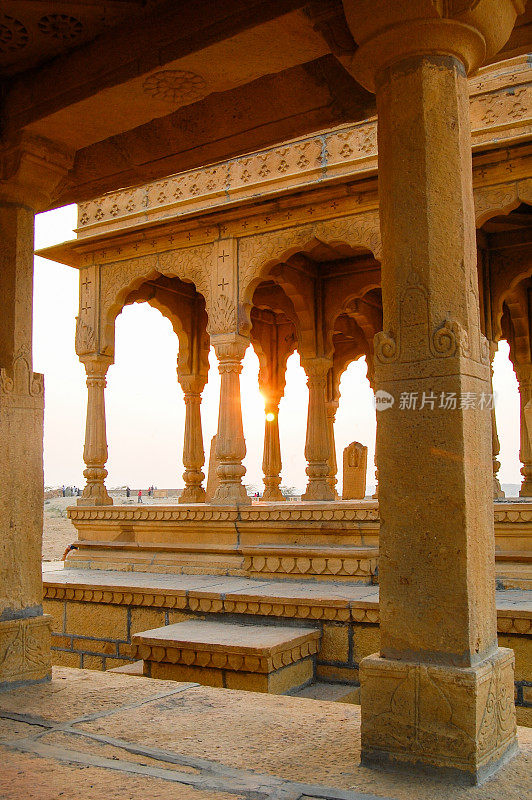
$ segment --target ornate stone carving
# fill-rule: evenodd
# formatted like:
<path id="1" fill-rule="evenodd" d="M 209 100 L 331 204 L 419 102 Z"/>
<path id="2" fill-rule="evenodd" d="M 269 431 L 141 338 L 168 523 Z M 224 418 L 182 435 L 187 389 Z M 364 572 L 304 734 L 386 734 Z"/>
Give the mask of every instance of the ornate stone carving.
<path id="1" fill-rule="evenodd" d="M 516 182 L 495 186 L 477 187 L 474 192 L 475 211 L 477 226 L 480 226 L 492 216 L 499 214 L 506 213 L 519 204 L 518 192 Z"/>
<path id="2" fill-rule="evenodd" d="M 206 81 L 201 75 L 185 70 L 174 69 L 159 71 L 147 77 L 143 85 L 144 92 L 155 98 L 169 101 L 173 103 L 192 103 L 205 95 L 206 89 Z"/>
<path id="3" fill-rule="evenodd" d="M 44 402 L 44 376 L 33 372 L 31 368 L 31 358 L 29 346 L 21 346 L 15 355 L 11 372 L 0 368 L 0 393 L 3 397 L 4 401 L 11 398 L 14 401 L 24 398 L 33 398 L 41 404 Z"/>
<path id="4" fill-rule="evenodd" d="M 23 48 L 27 46 L 29 39 L 29 35 L 28 31 L 21 21 L 9 15 L 3 14 L 0 18 L 0 53 L 9 53 Z"/>
<path id="5" fill-rule="evenodd" d="M 95 330 L 79 316 L 76 319 L 75 347 L 77 355 L 82 355 L 95 351 L 97 346 Z"/>
<path id="6" fill-rule="evenodd" d="M 51 674 L 50 649 L 50 625 L 51 617 L 40 616 L 31 618 L 0 621 L 0 686 L 4 683 L 35 680 L 43 680 Z"/>
<path id="7" fill-rule="evenodd" d="M 80 37 L 83 31 L 83 26 L 81 22 L 74 17 L 67 14 L 49 14 L 44 16 L 38 21 L 37 26 L 40 32 L 44 35 L 62 42 L 71 42 Z"/>
<path id="8" fill-rule="evenodd" d="M 513 699 L 513 652 L 500 648 L 495 656 L 475 667 L 461 668 L 404 662 L 371 656 L 361 661 L 362 707 L 362 760 L 366 763 L 379 760 L 379 754 L 385 751 L 392 760 L 418 760 L 438 767 L 457 768 L 471 774 L 473 782 L 484 768 L 498 760 L 515 738 L 516 726 Z"/>
<path id="9" fill-rule="evenodd" d="M 236 332 L 237 326 L 237 309 L 233 301 L 225 295 L 219 295 L 209 313 L 209 321 L 208 330 L 210 335 Z"/>

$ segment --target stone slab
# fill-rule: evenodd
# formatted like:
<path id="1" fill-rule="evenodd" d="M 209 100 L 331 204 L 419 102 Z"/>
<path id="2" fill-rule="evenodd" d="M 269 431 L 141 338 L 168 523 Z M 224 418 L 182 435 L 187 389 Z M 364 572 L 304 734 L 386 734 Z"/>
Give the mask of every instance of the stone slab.
<path id="1" fill-rule="evenodd" d="M 133 642 L 152 645 L 170 646 L 227 653 L 250 654 L 268 657 L 300 645 L 306 642 L 315 641 L 320 638 L 320 632 L 312 629 L 280 626 L 269 626 L 198 620 L 191 620 L 138 633 L 133 636 Z"/>

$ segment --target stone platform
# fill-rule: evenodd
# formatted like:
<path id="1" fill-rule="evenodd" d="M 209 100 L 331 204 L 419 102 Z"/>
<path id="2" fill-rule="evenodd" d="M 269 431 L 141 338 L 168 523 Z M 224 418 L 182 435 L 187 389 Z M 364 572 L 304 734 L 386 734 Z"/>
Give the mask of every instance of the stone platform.
<path id="1" fill-rule="evenodd" d="M 378 582 L 379 513 L 377 500 L 356 501 L 262 503 L 239 508 L 205 505 L 72 507 L 67 511 L 78 533 L 77 549 L 68 555 L 68 566 L 75 568 L 194 574 L 226 575 L 275 579 L 359 582 L 369 584 Z M 532 502 L 496 502 L 494 506 L 497 580 L 502 588 L 532 588 Z"/>
<path id="2" fill-rule="evenodd" d="M 53 800 L 69 798 L 128 800 L 134 796 L 162 800 L 392 800 L 522 800 L 530 794 L 530 765 L 532 761 L 532 730 L 518 729 L 520 751 L 516 758 L 483 786 L 471 788 L 449 786 L 445 779 L 393 774 L 360 766 L 360 710 L 356 706 L 305 699 L 228 690 L 93 671 L 55 668 L 53 682 L 0 694 L 0 795 L 3 800 Z"/>
<path id="3" fill-rule="evenodd" d="M 378 651 L 380 646 L 379 621 L 379 587 L 341 581 L 329 581 L 252 579 L 233 576 L 157 574 L 136 572 L 71 569 L 51 569 L 43 574 L 45 611 L 53 616 L 52 653 L 54 663 L 69 666 L 109 669 L 134 661 L 136 657 L 131 648 L 133 635 L 146 630 L 189 620 L 207 619 L 217 621 L 264 625 L 286 625 L 320 630 L 321 637 L 316 655 L 315 680 L 359 686 L 359 664 L 362 658 Z M 499 645 L 513 649 L 516 655 L 515 688 L 519 724 L 532 724 L 532 592 L 521 590 L 496 591 Z"/>
<path id="4" fill-rule="evenodd" d="M 144 663 L 144 674 L 154 678 L 165 678 L 175 680 L 194 680 L 203 685 L 281 694 L 300 688 L 312 682 L 315 676 L 315 655 L 318 650 L 321 632 L 315 629 L 204 620 L 192 620 L 137 633 L 132 636 L 132 657 L 142 659 Z"/>

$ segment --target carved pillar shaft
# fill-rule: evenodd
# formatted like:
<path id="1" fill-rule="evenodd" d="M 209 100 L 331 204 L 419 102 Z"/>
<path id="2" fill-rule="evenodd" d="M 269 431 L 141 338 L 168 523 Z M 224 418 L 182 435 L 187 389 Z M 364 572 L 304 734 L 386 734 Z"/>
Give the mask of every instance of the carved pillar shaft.
<path id="1" fill-rule="evenodd" d="M 92 357 L 86 356 L 82 358 L 86 370 L 87 378 L 86 382 L 88 391 L 85 442 L 83 456 L 86 466 L 84 473 L 86 483 L 82 495 L 76 503 L 81 506 L 104 505 L 112 505 L 113 502 L 105 487 L 105 479 L 108 473 L 105 467 L 108 455 L 106 431 L 105 399 L 106 373 L 112 361 L 109 357 L 98 355 Z"/>
<path id="2" fill-rule="evenodd" d="M 329 467 L 328 482 L 330 487 L 334 494 L 335 499 L 339 499 L 336 487 L 337 483 L 337 476 L 338 468 L 337 464 L 334 425 L 337 411 L 339 405 L 338 401 L 331 401 L 327 403 L 326 411 L 327 417 L 327 425 L 329 441 Z"/>
<path id="3" fill-rule="evenodd" d="M 234 505 L 249 504 L 250 500 L 242 483 L 242 479 L 246 471 L 242 463 L 246 453 L 246 445 L 243 431 L 240 386 L 240 374 L 242 370 L 242 361 L 248 344 L 248 340 L 234 336 L 229 339 L 217 339 L 211 336 L 219 362 L 219 370 L 221 378 L 220 389 L 220 400 L 216 446 L 216 454 L 219 464 L 217 472 L 220 482 L 212 501 L 216 505 Z"/>
<path id="4" fill-rule="evenodd" d="M 305 453 L 308 464 L 306 471 L 309 478 L 306 491 L 302 496 L 302 500 L 317 501 L 335 500 L 335 493 L 329 482 L 329 460 L 331 454 L 326 405 L 327 375 L 331 367 L 331 363 L 329 359 L 322 358 L 304 359 L 302 365 L 307 375 L 309 391 L 309 397 Z"/>
<path id="5" fill-rule="evenodd" d="M 498 477 L 498 472 L 501 465 L 498 459 L 500 451 L 500 444 L 498 436 L 495 409 L 493 398 L 493 359 L 497 350 L 497 345 L 494 341 L 489 343 L 490 359 L 490 367 L 491 417 L 492 445 L 492 459 L 493 481 L 493 493 L 494 499 L 504 499 L 505 496 L 500 484 Z"/>
<path id="6" fill-rule="evenodd" d="M 202 484 L 204 477 L 202 469 L 205 462 L 201 417 L 201 393 L 205 384 L 205 379 L 193 376 L 178 376 L 184 393 L 185 409 L 185 421 L 183 455 L 183 462 L 185 469 L 183 476 L 185 487 L 179 499 L 179 503 L 200 503 L 205 502 L 206 494 Z"/>
<path id="7" fill-rule="evenodd" d="M 279 487 L 281 482 L 280 474 L 282 466 L 278 418 L 280 398 L 266 395 L 265 412 L 265 426 L 263 460 L 262 464 L 265 489 L 261 500 L 267 502 L 279 502 L 285 499 Z"/>
<path id="8" fill-rule="evenodd" d="M 0 195 L 0 501 L 0 688 L 12 682 L 46 678 L 50 672 L 50 617 L 43 617 L 42 600 L 43 454 L 44 376 L 33 373 L 32 356 L 33 260 L 33 212 L 19 203 L 3 203 Z M 23 647 L 27 638 L 34 643 L 34 654 Z"/>
<path id="9" fill-rule="evenodd" d="M 508 36 L 517 12 L 513 3 L 499 2 L 496 21 L 491 3 L 426 3 L 344 0 L 355 39 L 363 43 L 355 55 L 358 74 L 377 95 L 380 217 L 383 248 L 382 268 L 383 332 L 375 338 L 376 384 L 394 403 L 378 411 L 377 439 L 380 519 L 380 652 L 361 661 L 362 763 L 441 769 L 471 783 L 478 783 L 516 750 L 512 651 L 497 647 L 494 556 L 491 416 L 485 399 L 490 394 L 488 346 L 480 331 L 467 72 L 476 68 L 486 56 L 486 48 Z M 468 5 L 467 23 L 452 14 Z"/>
<path id="10" fill-rule="evenodd" d="M 516 367 L 516 373 L 519 385 L 520 403 L 520 447 L 519 458 L 522 463 L 521 472 L 523 479 L 519 494 L 523 497 L 532 497 L 532 364 L 522 364 Z"/>
<path id="11" fill-rule="evenodd" d="M 0 691 L 12 684 L 48 680 L 51 675 L 50 642 L 50 617 L 43 614 L 42 597 L 43 461 L 44 378 L 33 372 L 32 345 L 34 221 L 35 212 L 45 208 L 57 184 L 65 175 L 72 159 L 65 150 L 41 138 L 22 133 L 9 143 L 5 137 L 0 145 Z"/>

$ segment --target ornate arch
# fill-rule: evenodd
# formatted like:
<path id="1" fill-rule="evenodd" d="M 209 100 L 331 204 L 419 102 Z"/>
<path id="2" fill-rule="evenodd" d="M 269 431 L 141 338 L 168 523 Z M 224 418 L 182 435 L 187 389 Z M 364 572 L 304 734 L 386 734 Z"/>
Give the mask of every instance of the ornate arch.
<path id="1" fill-rule="evenodd" d="M 380 259 L 382 255 L 379 218 L 378 211 L 374 210 L 341 218 L 333 219 L 243 238 L 239 240 L 238 250 L 239 294 L 241 314 L 240 329 L 245 330 L 249 329 L 253 293 L 261 281 L 272 269 L 275 265 L 283 263 L 298 252 L 308 253 L 319 243 L 336 244 L 345 244 L 352 247 L 362 247 L 372 251 L 376 259 Z"/>
<path id="2" fill-rule="evenodd" d="M 532 179 L 525 180 L 502 184 L 494 186 L 479 187 L 474 190 L 475 215 L 477 228 L 481 228 L 484 223 L 495 216 L 508 214 L 519 206 L 521 202 L 532 204 Z"/>
<path id="3" fill-rule="evenodd" d="M 183 281 L 193 284 L 196 290 L 204 297 L 208 314 L 211 297 L 210 275 L 212 259 L 213 245 L 209 244 L 157 254 L 152 254 L 101 266 L 100 271 L 100 289 L 99 308 L 101 337 L 100 346 L 101 352 L 110 355 L 114 354 L 114 326 L 116 318 L 124 306 L 126 298 L 148 280 L 154 280 L 161 275 L 178 278 Z"/>

